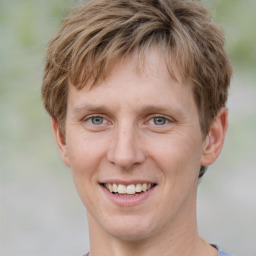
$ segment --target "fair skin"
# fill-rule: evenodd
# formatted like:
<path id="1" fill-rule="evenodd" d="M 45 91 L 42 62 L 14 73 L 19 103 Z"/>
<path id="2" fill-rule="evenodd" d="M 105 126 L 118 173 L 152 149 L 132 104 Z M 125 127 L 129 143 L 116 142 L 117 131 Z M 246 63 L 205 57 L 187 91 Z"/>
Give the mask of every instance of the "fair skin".
<path id="1" fill-rule="evenodd" d="M 227 110 L 222 108 L 213 123 L 207 136 L 203 136 L 200 128 L 198 112 L 194 100 L 191 84 L 182 82 L 174 63 L 173 68 L 178 79 L 174 80 L 169 74 L 166 67 L 163 54 L 156 48 L 151 48 L 148 53 L 143 70 L 138 71 L 136 58 L 132 56 L 125 58 L 116 64 L 107 78 L 91 89 L 85 86 L 81 91 L 70 85 L 68 95 L 65 139 L 60 136 L 57 123 L 53 120 L 53 130 L 63 160 L 72 170 L 78 192 L 87 210 L 91 243 L 90 256 L 106 255 L 119 256 L 137 255 L 188 256 L 216 256 L 218 251 L 199 237 L 196 222 L 196 199 L 199 169 L 201 165 L 207 166 L 214 162 L 221 150 L 227 127 Z M 118 194 L 111 193 L 114 184 L 121 187 Z M 146 184 L 145 192 L 140 190 L 140 184 Z M 135 194 L 134 189 L 138 187 L 139 193 Z"/>

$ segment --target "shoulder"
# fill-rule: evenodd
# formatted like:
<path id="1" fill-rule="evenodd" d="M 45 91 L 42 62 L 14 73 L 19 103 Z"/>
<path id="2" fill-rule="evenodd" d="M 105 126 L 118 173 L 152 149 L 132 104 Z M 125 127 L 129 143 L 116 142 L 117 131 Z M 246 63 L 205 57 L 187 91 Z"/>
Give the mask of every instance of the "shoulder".
<path id="1" fill-rule="evenodd" d="M 218 245 L 214 245 L 214 248 L 215 246 L 218 250 L 218 256 L 235 256 L 231 254 L 223 251 Z"/>
<path id="2" fill-rule="evenodd" d="M 219 250 L 218 255 L 219 256 L 235 256 L 232 254 L 228 253 L 221 250 Z"/>

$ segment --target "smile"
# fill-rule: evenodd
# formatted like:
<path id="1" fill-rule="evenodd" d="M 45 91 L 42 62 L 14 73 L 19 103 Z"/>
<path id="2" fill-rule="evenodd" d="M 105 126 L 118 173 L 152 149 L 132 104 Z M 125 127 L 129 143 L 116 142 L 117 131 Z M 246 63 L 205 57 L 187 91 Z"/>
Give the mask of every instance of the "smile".
<path id="1" fill-rule="evenodd" d="M 157 184 L 149 183 L 135 184 L 131 184 L 127 185 L 119 184 L 103 183 L 105 184 L 101 184 L 106 188 L 112 193 L 116 195 L 125 196 L 135 196 L 136 194 L 140 194 L 145 192 L 149 190 Z"/>

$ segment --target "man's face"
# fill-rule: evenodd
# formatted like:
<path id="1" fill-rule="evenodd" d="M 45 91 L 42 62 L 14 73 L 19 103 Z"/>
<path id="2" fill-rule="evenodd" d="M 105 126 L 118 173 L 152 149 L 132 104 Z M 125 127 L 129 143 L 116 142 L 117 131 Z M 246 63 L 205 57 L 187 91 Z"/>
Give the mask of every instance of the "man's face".
<path id="1" fill-rule="evenodd" d="M 136 58 L 127 58 L 115 65 L 111 73 L 107 79 L 91 89 L 85 87 L 79 91 L 71 85 L 69 89 L 66 123 L 66 140 L 61 142 L 62 156 L 67 165 L 71 167 L 78 192 L 87 209 L 90 227 L 101 231 L 107 235 L 130 240 L 137 240 L 157 235 L 180 228 L 184 225 L 192 225 L 195 221 L 195 205 L 198 175 L 205 145 L 200 128 L 198 113 L 193 97 L 191 84 L 184 84 L 171 78 L 166 68 L 164 57 L 161 52 L 156 49 L 150 49 L 142 72 L 138 72 Z"/>

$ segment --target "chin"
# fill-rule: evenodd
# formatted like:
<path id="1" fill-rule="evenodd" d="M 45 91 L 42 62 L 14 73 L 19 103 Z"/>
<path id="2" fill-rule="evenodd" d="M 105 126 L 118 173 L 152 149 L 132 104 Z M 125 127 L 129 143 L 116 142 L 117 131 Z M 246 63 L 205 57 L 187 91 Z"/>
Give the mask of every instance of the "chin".
<path id="1" fill-rule="evenodd" d="M 135 220 L 128 220 L 124 216 L 124 218 L 121 222 L 117 223 L 112 223 L 106 227 L 105 225 L 105 230 L 112 236 L 119 239 L 127 241 L 133 241 L 133 242 L 141 240 L 146 239 L 151 236 L 154 232 L 154 228 L 151 223 L 147 222 L 144 218 L 144 221 L 139 220 L 133 221 Z"/>
<path id="2" fill-rule="evenodd" d="M 114 237 L 119 239 L 120 240 L 128 241 L 133 242 L 140 241 L 148 238 L 149 237 L 151 232 L 150 232 L 147 230 L 141 230 L 137 231 L 129 230 L 119 230 L 117 231 L 109 233 Z"/>

